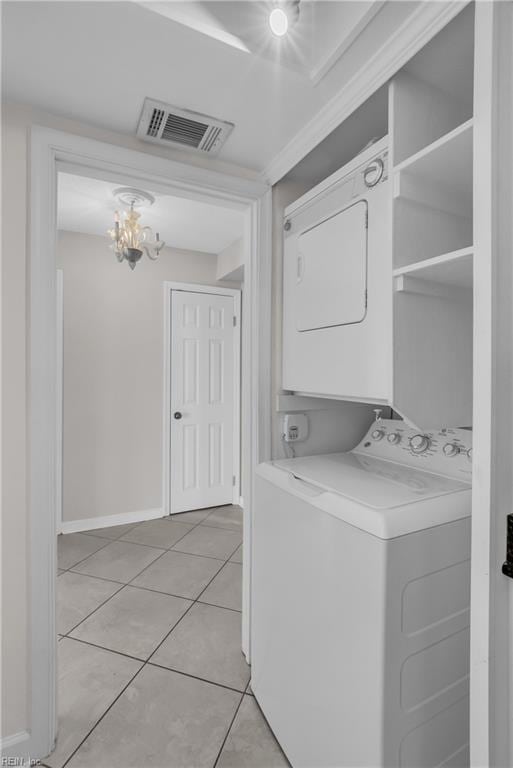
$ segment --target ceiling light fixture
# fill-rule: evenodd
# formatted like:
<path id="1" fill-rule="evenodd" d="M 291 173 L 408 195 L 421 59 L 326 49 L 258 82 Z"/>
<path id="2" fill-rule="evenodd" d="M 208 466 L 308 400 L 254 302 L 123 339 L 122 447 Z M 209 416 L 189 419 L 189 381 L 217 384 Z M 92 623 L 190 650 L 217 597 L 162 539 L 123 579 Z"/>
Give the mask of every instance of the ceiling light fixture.
<path id="1" fill-rule="evenodd" d="M 115 253 L 119 262 L 126 260 L 132 271 L 144 253 L 152 260 L 156 260 L 165 244 L 159 237 L 159 232 L 154 238 L 152 229 L 148 226 L 141 226 L 139 222 L 141 214 L 134 208 L 146 205 L 153 205 L 155 198 L 150 194 L 141 190 L 129 187 L 122 187 L 114 190 L 113 195 L 120 204 L 129 208 L 122 215 L 116 210 L 114 216 L 114 228 L 107 231 L 113 242 L 110 246 Z"/>
<path id="2" fill-rule="evenodd" d="M 292 25 L 296 23 L 299 17 L 299 0 L 282 0 L 282 2 L 278 2 L 271 11 L 269 15 L 269 23 L 272 33 L 277 37 L 282 37 L 286 35 Z"/>

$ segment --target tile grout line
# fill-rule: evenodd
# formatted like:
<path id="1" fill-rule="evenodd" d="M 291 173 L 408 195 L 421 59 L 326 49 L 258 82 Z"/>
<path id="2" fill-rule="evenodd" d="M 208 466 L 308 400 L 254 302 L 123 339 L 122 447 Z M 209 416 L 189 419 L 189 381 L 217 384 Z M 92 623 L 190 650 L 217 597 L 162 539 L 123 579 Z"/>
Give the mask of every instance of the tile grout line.
<path id="1" fill-rule="evenodd" d="M 229 724 L 228 728 L 217 755 L 212 768 L 216 768 L 230 733 L 245 696 L 245 692 L 243 692 L 236 708 L 233 716 Z"/>
<path id="2" fill-rule="evenodd" d="M 142 666 L 137 671 L 103 713 L 88 732 L 84 738 L 70 755 L 65 761 L 60 768 L 65 768 L 66 766 L 78 751 L 89 737 L 95 729 L 104 718 L 110 710 L 136 678 L 148 664 L 151 666 L 157 667 L 157 665 L 151 662 L 151 660 L 155 654 L 171 634 L 178 625 L 184 618 L 198 601 L 200 603 L 199 598 L 210 585 L 224 567 L 229 560 L 228 558 L 212 578 L 194 601 L 192 601 L 190 605 L 169 631 L 155 648 L 146 660 L 142 662 Z M 236 715 L 244 698 L 245 694 L 244 691 L 241 695 L 241 698 L 233 719 L 231 722 L 227 733 L 225 739 L 221 748 L 222 749 L 227 738 Z M 78 639 L 65 636 L 67 639 L 74 640 L 79 642 L 83 642 L 89 645 L 95 645 L 84 641 L 78 640 Z M 127 656 L 127 657 L 137 661 L 141 661 L 142 660 L 130 656 L 126 654 L 119 653 L 120 655 Z M 238 544 L 229 557 L 232 557 L 240 546 L 240 544 Z M 191 530 L 192 530 L 201 525 L 201 522 L 192 527 Z M 111 649 L 104 648 L 101 646 L 95 646 L 107 651 Z M 218 755 L 213 768 L 217 765 L 219 755 Z M 126 585 L 122 585 L 124 586 L 114 594 L 118 594 Z M 208 681 L 204 681 L 208 684 L 218 685 Z M 174 671 L 169 669 L 166 667 L 161 667 L 164 669 L 168 669 L 168 671 Z M 160 558 L 156 558 L 154 562 Z M 219 608 L 222 606 L 214 606 Z M 118 653 L 118 652 L 114 651 L 110 652 Z M 224 687 L 219 685 L 217 687 Z M 120 539 L 116 539 L 116 541 Z M 191 531 L 187 532 L 190 533 Z M 181 539 L 177 540 L 180 541 Z M 249 680 L 248 683 L 249 686 Z"/>

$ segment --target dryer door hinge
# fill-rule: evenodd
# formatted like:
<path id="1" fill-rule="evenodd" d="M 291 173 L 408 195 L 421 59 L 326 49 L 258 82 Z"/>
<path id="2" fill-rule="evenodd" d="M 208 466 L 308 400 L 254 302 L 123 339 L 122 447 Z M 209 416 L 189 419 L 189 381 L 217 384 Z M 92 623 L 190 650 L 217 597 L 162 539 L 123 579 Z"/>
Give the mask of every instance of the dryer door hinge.
<path id="1" fill-rule="evenodd" d="M 365 293 L 365 309 L 367 309 L 368 305 L 368 291 L 366 288 Z"/>
<path id="2" fill-rule="evenodd" d="M 365 228 L 368 229 L 369 221 L 369 216 L 368 209 L 365 214 Z"/>
<path id="3" fill-rule="evenodd" d="M 234 314 L 233 319 L 233 326 L 236 327 L 237 323 L 237 318 Z"/>
<path id="4" fill-rule="evenodd" d="M 236 484 L 236 477 L 234 474 L 232 477 L 232 485 L 235 486 Z"/>

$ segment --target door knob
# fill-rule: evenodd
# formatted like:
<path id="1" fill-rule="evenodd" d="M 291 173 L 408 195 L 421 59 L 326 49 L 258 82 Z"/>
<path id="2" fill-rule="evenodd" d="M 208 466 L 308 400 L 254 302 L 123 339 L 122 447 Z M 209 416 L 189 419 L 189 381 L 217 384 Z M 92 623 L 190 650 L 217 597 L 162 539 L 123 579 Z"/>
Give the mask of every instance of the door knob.
<path id="1" fill-rule="evenodd" d="M 182 413 L 178 411 L 177 410 L 174 414 L 174 418 L 178 420 L 182 418 Z"/>

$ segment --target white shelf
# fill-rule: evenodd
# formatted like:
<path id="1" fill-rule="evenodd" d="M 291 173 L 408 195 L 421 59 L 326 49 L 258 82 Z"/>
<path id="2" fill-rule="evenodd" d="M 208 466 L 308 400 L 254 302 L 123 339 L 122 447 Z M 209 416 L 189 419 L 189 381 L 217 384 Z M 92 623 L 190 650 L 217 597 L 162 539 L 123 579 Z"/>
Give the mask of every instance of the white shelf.
<path id="1" fill-rule="evenodd" d="M 396 181 L 394 195 L 398 197 L 403 195 L 408 196 L 401 188 L 408 188 L 407 184 L 401 182 L 401 177 L 405 176 L 409 179 L 419 179 L 430 192 L 430 196 L 436 201 L 437 190 L 452 190 L 457 196 L 464 206 L 472 204 L 472 174 L 473 154 L 472 150 L 473 132 L 473 119 L 470 119 L 450 132 L 397 165 L 394 169 L 394 174 Z"/>
<path id="2" fill-rule="evenodd" d="M 473 281 L 473 248 L 465 248 L 398 268 L 393 271 L 394 278 L 404 276 L 446 285 L 471 289 Z"/>

